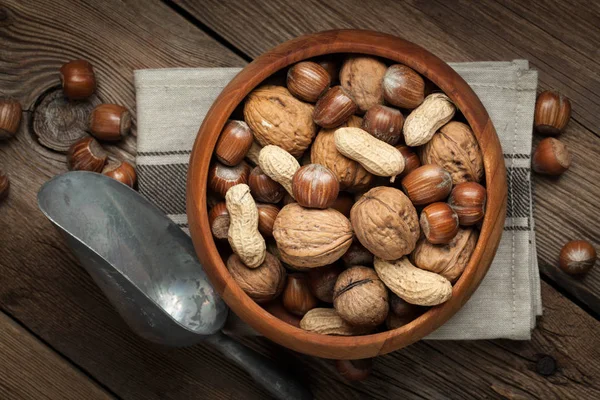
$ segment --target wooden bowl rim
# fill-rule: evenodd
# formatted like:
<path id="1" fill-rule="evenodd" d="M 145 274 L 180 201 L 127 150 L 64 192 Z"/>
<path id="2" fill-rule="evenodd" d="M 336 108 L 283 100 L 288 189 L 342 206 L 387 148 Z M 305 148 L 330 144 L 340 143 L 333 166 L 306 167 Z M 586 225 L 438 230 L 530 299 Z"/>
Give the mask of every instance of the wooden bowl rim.
<path id="1" fill-rule="evenodd" d="M 189 164 L 187 188 L 187 211 L 190 233 L 197 253 L 211 282 L 232 310 L 249 325 L 269 339 L 298 352 L 325 358 L 348 359 L 368 358 L 394 351 L 420 340 L 443 324 L 458 311 L 476 289 L 488 270 L 501 238 L 505 217 L 507 196 L 506 175 L 503 153 L 492 123 L 483 105 L 468 84 L 450 67 L 440 59 L 419 46 L 400 38 L 383 33 L 361 30 L 334 30 L 302 36 L 283 43 L 262 55 L 242 69 L 223 90 L 207 113 L 194 144 Z M 290 325 L 271 315 L 246 295 L 232 279 L 218 251 L 209 227 L 206 199 L 206 184 L 209 165 L 217 139 L 226 121 L 234 110 L 254 88 L 274 73 L 299 61 L 332 53 L 355 53 L 376 56 L 407 65 L 429 79 L 447 94 L 462 112 L 473 130 L 483 154 L 488 200 L 486 213 L 475 250 L 461 277 L 454 285 L 452 298 L 443 304 L 432 308 L 409 324 L 393 330 L 368 335 L 347 337 L 315 334 Z"/>

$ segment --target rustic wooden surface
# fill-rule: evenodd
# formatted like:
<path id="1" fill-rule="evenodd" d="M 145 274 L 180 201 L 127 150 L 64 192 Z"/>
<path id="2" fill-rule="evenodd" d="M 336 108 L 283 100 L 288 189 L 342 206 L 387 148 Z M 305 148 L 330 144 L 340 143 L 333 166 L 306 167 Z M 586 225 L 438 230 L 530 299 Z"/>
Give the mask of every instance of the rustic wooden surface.
<path id="1" fill-rule="evenodd" d="M 423 342 L 377 360 L 372 378 L 362 383 L 347 383 L 336 374 L 331 362 L 291 354 L 263 339 L 243 339 L 246 343 L 281 362 L 292 359 L 300 363 L 316 398 L 523 398 L 600 399 L 600 333 L 600 268 L 583 279 L 569 279 L 555 267 L 560 246 L 570 238 L 586 238 L 600 248 L 600 165 L 597 158 L 600 153 L 600 57 L 600 4 L 581 0 L 526 2 L 501 0 L 476 2 L 369 2 L 350 0 L 287 2 L 262 0 L 238 2 L 205 0 L 201 2 L 121 1 L 0 0 L 0 95 L 17 97 L 23 104 L 25 121 L 15 139 L 0 143 L 0 164 L 11 176 L 11 194 L 0 206 L 0 325 L 0 398 L 76 398 L 113 397 L 126 399 L 267 398 L 267 394 L 238 369 L 205 344 L 178 350 L 152 345 L 134 336 L 69 252 L 61 238 L 37 209 L 35 197 L 41 184 L 66 169 L 64 157 L 39 145 L 30 129 L 31 112 L 42 95 L 58 84 L 58 67 L 71 58 L 86 58 L 96 67 L 100 100 L 121 103 L 136 112 L 131 70 L 141 68 L 213 66 L 241 66 L 270 47 L 299 34 L 333 28 L 368 28 L 396 34 L 424 46 L 447 61 L 492 60 L 527 58 L 540 73 L 540 89 L 560 89 L 573 100 L 574 115 L 563 138 L 575 154 L 574 165 L 560 180 L 535 177 L 538 250 L 543 280 L 544 317 L 540 318 L 532 341 Z M 135 137 L 110 150 L 114 156 L 133 157 L 135 150 Z"/>

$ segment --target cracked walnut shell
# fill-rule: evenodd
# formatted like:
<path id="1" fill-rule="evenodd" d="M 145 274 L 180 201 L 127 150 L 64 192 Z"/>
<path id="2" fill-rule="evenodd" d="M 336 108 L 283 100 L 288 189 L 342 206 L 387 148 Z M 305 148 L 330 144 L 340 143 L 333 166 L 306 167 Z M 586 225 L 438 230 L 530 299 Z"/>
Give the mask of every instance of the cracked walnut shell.
<path id="1" fill-rule="evenodd" d="M 314 107 L 295 98 L 285 87 L 268 85 L 258 88 L 249 94 L 244 107 L 244 119 L 253 132 L 256 139 L 262 146 L 275 145 L 280 147 L 296 157 L 300 157 L 310 145 L 317 132 L 317 128 L 312 119 Z"/>

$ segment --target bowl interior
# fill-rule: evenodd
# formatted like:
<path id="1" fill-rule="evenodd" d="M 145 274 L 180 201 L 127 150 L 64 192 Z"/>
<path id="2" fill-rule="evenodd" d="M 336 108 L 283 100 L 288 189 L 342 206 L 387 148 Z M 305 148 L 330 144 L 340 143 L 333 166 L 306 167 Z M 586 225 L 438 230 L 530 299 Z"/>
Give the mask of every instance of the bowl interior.
<path id="1" fill-rule="evenodd" d="M 326 358 L 353 359 L 372 357 L 402 348 L 424 337 L 448 320 L 466 302 L 482 280 L 490 265 L 500 240 L 506 209 L 506 175 L 501 147 L 493 126 L 485 109 L 473 91 L 463 79 L 443 61 L 420 47 L 397 37 L 370 31 L 343 30 L 307 35 L 287 42 L 266 53 L 247 66 L 228 84 L 207 114 L 201 127 L 192 152 L 188 174 L 187 209 L 191 235 L 197 252 L 213 285 L 236 314 L 257 331 L 275 342 L 299 352 Z M 409 66 L 431 81 L 450 97 L 471 127 L 477 139 L 483 155 L 488 199 L 486 212 L 477 245 L 463 274 L 454 285 L 452 298 L 441 305 L 432 308 L 410 323 L 397 329 L 368 335 L 350 337 L 321 335 L 305 331 L 288 324 L 271 315 L 247 296 L 232 279 L 218 251 L 209 227 L 206 200 L 206 186 L 208 170 L 215 144 L 226 121 L 243 102 L 246 96 L 267 78 L 299 61 L 323 55 L 338 53 L 357 53 L 375 56 Z"/>

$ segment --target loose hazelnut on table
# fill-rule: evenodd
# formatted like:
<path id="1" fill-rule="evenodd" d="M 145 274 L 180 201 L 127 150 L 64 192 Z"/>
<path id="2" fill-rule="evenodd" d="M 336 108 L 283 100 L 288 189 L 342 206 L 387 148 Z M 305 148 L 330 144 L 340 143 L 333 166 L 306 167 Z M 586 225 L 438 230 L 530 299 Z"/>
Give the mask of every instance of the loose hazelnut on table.
<path id="1" fill-rule="evenodd" d="M 217 161 L 213 163 L 208 173 L 208 188 L 224 198 L 228 189 L 238 184 L 247 184 L 250 171 L 250 167 L 247 163 L 243 161 L 239 164 L 233 167 L 226 166 Z"/>
<path id="2" fill-rule="evenodd" d="M 360 113 L 364 113 L 373 106 L 377 104 L 383 104 L 383 92 L 382 85 L 383 77 L 387 69 L 386 65 L 378 59 L 370 56 L 357 55 L 348 57 L 344 62 L 340 71 L 340 81 L 341 85 L 354 100 L 359 108 Z"/>
<path id="3" fill-rule="evenodd" d="M 570 166 L 572 161 L 572 157 L 566 146 L 560 140 L 553 138 L 544 138 L 538 145 L 534 152 L 532 160 L 532 167 L 535 172 L 542 174 L 557 176 L 565 172 Z"/>
<path id="4" fill-rule="evenodd" d="M 72 100 L 82 100 L 92 95 L 96 89 L 96 80 L 92 65 L 88 61 L 82 60 L 74 60 L 63 65 L 60 69 L 60 77 L 64 94 L 67 97 Z"/>
<path id="5" fill-rule="evenodd" d="M 128 186 L 133 188 L 136 182 L 137 178 L 136 172 L 134 167 L 129 163 L 125 161 L 118 161 L 107 164 L 102 171 L 103 174 L 120 182 Z"/>
<path id="6" fill-rule="evenodd" d="M 260 202 L 271 203 L 277 203 L 281 201 L 286 193 L 285 188 L 280 184 L 272 179 L 263 172 L 261 168 L 257 166 L 251 170 L 248 180 L 248 184 L 254 199 Z"/>
<path id="7" fill-rule="evenodd" d="M 284 307 L 290 312 L 295 315 L 302 316 L 312 309 L 316 307 L 318 303 L 317 299 L 310 290 L 308 280 L 306 273 L 295 273 L 288 275 L 287 283 L 282 295 L 282 302 Z"/>
<path id="8" fill-rule="evenodd" d="M 17 132 L 20 126 L 22 110 L 20 103 L 17 100 L 4 98 L 0 100 L 0 140 L 4 140 L 14 136 Z"/>
<path id="9" fill-rule="evenodd" d="M 402 185 L 403 189 L 414 205 L 424 205 L 443 200 L 447 198 L 452 189 L 452 176 L 445 170 L 437 165 L 429 164 L 420 167 L 414 170 L 402 179 Z"/>
<path id="10" fill-rule="evenodd" d="M 80 170 L 91 171 L 100 173 L 102 171 L 107 159 L 107 154 L 97 141 L 91 137 L 85 137 L 72 144 L 67 153 L 67 163 L 69 170 Z"/>
<path id="11" fill-rule="evenodd" d="M 470 226 L 475 225 L 481 221 L 485 215 L 485 209 L 487 196 L 485 187 L 475 182 L 463 182 L 465 183 L 460 183 L 454 187 L 447 202 L 458 215 L 460 225 L 465 226 Z"/>
<path id="12" fill-rule="evenodd" d="M 440 202 L 436 202 L 425 207 L 421 213 L 420 220 L 420 225 L 423 233 L 428 241 L 433 244 L 448 244 L 456 235 L 459 228 L 459 220 L 458 216 L 450 206 L 446 203 Z"/>
<path id="13" fill-rule="evenodd" d="M 534 125 L 537 132 L 544 135 L 551 136 L 559 135 L 565 128 L 571 116 L 571 103 L 567 97 L 555 91 L 544 91 L 538 96 L 535 107 Z"/>
<path id="14" fill-rule="evenodd" d="M 311 208 L 318 208 L 323 209 L 331 206 L 338 196 L 339 190 L 339 183 L 334 173 L 327 168 L 319 164 L 309 164 L 298 169 L 294 175 L 292 184 L 293 196 L 301 206 Z"/>
<path id="15" fill-rule="evenodd" d="M 588 242 L 584 240 L 569 241 L 561 250 L 559 258 L 559 264 L 561 269 L 568 274 L 573 275 L 585 274 L 593 267 L 597 259 L 597 254 L 595 248 Z"/>
<path id="16" fill-rule="evenodd" d="M 411 109 L 418 107 L 423 102 L 425 85 L 423 78 L 416 72 L 407 66 L 400 64 L 395 64 L 388 68 L 383 78 L 383 92 L 385 101 L 397 107 Z"/>
<path id="17" fill-rule="evenodd" d="M 131 126 L 131 116 L 128 110 L 124 107 L 114 104 L 100 104 L 94 108 L 89 117 L 89 125 L 90 133 L 99 140 L 112 141 L 117 141 L 122 139 L 129 134 Z"/>
<path id="18" fill-rule="evenodd" d="M 334 86 L 328 90 L 320 97 L 315 106 L 313 115 L 313 119 L 316 124 L 325 128 L 333 128 L 340 125 L 350 118 L 350 116 L 356 112 L 357 106 L 354 100 L 348 92 L 340 86 Z"/>
<path id="19" fill-rule="evenodd" d="M 329 303 L 333 303 L 333 297 L 334 287 L 338 277 L 344 270 L 340 265 L 336 264 L 331 265 L 318 268 L 313 268 L 308 271 L 309 281 L 309 285 L 312 293 L 321 301 Z"/>
<path id="20" fill-rule="evenodd" d="M 287 75 L 287 88 L 292 94 L 301 100 L 312 103 L 316 102 L 320 96 L 328 89 L 331 82 L 330 76 L 327 70 L 320 65 L 310 61 L 305 61 L 296 64 L 289 69 Z"/>
<path id="21" fill-rule="evenodd" d="M 252 146 L 254 139 L 253 134 L 245 121 L 229 120 L 226 124 L 221 133 L 215 147 L 215 155 L 220 162 L 228 166 L 234 166 L 240 163 L 244 158 Z"/>
<path id="22" fill-rule="evenodd" d="M 264 262 L 256 268 L 248 268 L 241 260 L 238 255 L 234 254 L 229 257 L 227 261 L 227 267 L 232 277 L 244 292 L 255 301 L 259 303 L 267 302 L 277 297 L 282 291 L 284 287 L 286 279 L 286 272 L 279 260 L 269 253 L 267 253 Z"/>
<path id="23" fill-rule="evenodd" d="M 363 119 L 362 128 L 378 139 L 392 145 L 395 145 L 402 140 L 402 129 L 404 122 L 404 117 L 400 111 L 383 105 L 375 105 L 366 112 Z"/>

